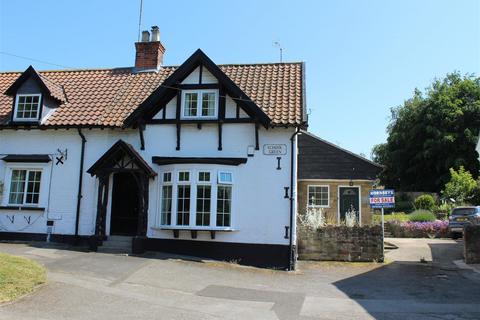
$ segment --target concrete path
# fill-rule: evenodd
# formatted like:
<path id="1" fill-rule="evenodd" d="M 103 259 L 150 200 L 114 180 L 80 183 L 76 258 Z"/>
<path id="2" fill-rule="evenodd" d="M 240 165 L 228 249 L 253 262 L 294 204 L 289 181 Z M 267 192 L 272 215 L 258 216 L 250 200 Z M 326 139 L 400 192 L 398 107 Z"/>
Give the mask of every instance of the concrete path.
<path id="1" fill-rule="evenodd" d="M 480 274 L 467 270 L 458 269 L 448 258 L 438 258 L 443 262 L 436 264 L 438 251 L 445 257 L 456 257 L 460 244 L 433 240 L 422 245 L 412 242 L 410 247 L 418 247 L 417 256 L 410 256 L 412 250 L 392 251 L 387 255 L 399 260 L 386 264 L 362 264 L 299 262 L 299 271 L 291 273 L 238 266 L 233 264 L 209 261 L 191 261 L 177 257 L 149 253 L 141 257 L 134 257 L 74 251 L 64 247 L 46 247 L 42 244 L 0 244 L 0 251 L 25 256 L 43 263 L 48 269 L 48 283 L 33 294 L 10 304 L 0 305 L 0 319 L 204 319 L 403 319 L 480 319 Z M 432 250 L 430 263 L 419 263 L 418 255 L 427 255 L 426 246 Z M 410 245 L 398 242 L 401 249 Z"/>

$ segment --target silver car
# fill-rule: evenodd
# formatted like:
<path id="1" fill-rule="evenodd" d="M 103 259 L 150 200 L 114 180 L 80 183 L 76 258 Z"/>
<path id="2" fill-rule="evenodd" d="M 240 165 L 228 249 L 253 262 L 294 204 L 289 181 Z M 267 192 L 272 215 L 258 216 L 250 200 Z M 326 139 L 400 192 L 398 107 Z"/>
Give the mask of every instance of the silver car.
<path id="1" fill-rule="evenodd" d="M 480 206 L 466 206 L 464 207 L 458 207 L 453 209 L 451 214 L 449 218 L 449 232 L 452 238 L 457 239 L 462 235 L 464 227 L 468 225 L 480 225 Z"/>

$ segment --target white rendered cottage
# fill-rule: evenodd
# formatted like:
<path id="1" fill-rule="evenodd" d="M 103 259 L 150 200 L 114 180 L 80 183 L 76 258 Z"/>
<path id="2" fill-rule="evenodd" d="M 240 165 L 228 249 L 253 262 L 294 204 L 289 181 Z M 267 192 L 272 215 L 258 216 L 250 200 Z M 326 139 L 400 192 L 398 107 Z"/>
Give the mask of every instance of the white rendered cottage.
<path id="1" fill-rule="evenodd" d="M 293 268 L 295 262 L 296 176 L 297 132 L 306 126 L 304 74 L 304 64 L 297 63 L 216 65 L 199 49 L 179 67 L 161 65 L 165 50 L 159 39 L 158 28 L 152 28 L 152 39 L 145 31 L 141 42 L 136 43 L 136 62 L 134 68 L 47 71 L 38 73 L 31 66 L 24 73 L 12 72 L 0 73 L 0 177 L 3 187 L 0 198 L 0 239 L 44 240 L 66 242 L 87 241 L 94 250 L 112 235 L 132 236 L 132 251 L 154 250 L 237 261 L 251 265 Z"/>

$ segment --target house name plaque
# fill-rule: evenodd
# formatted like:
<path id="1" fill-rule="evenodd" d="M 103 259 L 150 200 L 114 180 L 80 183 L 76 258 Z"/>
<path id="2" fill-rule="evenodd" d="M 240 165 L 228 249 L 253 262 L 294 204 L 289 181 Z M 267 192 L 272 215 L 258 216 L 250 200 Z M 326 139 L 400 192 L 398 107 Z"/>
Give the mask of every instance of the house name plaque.
<path id="1" fill-rule="evenodd" d="M 287 146 L 284 144 L 265 144 L 263 147 L 263 154 L 266 155 L 286 155 L 287 151 Z"/>

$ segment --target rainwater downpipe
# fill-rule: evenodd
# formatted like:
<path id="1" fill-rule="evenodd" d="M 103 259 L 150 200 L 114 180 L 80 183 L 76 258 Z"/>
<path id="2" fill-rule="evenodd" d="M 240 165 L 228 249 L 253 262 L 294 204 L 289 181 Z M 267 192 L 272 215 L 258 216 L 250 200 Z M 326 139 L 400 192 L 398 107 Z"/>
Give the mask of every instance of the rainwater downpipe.
<path id="1" fill-rule="evenodd" d="M 289 242 L 289 270 L 295 270 L 295 259 L 294 255 L 295 255 L 293 248 L 293 233 L 294 215 L 295 217 L 294 208 L 294 203 L 295 199 L 294 196 L 295 162 L 295 158 L 296 152 L 294 151 L 295 143 L 295 137 L 302 132 L 298 126 L 295 131 L 292 135 L 290 139 L 291 145 L 291 159 L 290 182 L 290 219 Z"/>
<path id="2" fill-rule="evenodd" d="M 85 150 L 85 146 L 87 141 L 84 135 L 81 130 L 81 128 L 78 128 L 78 133 L 82 141 L 81 148 L 80 163 L 78 189 L 77 198 L 76 215 L 75 234 L 75 238 L 78 238 L 79 224 L 80 213 L 81 205 L 82 194 L 83 172 L 84 162 Z"/>

